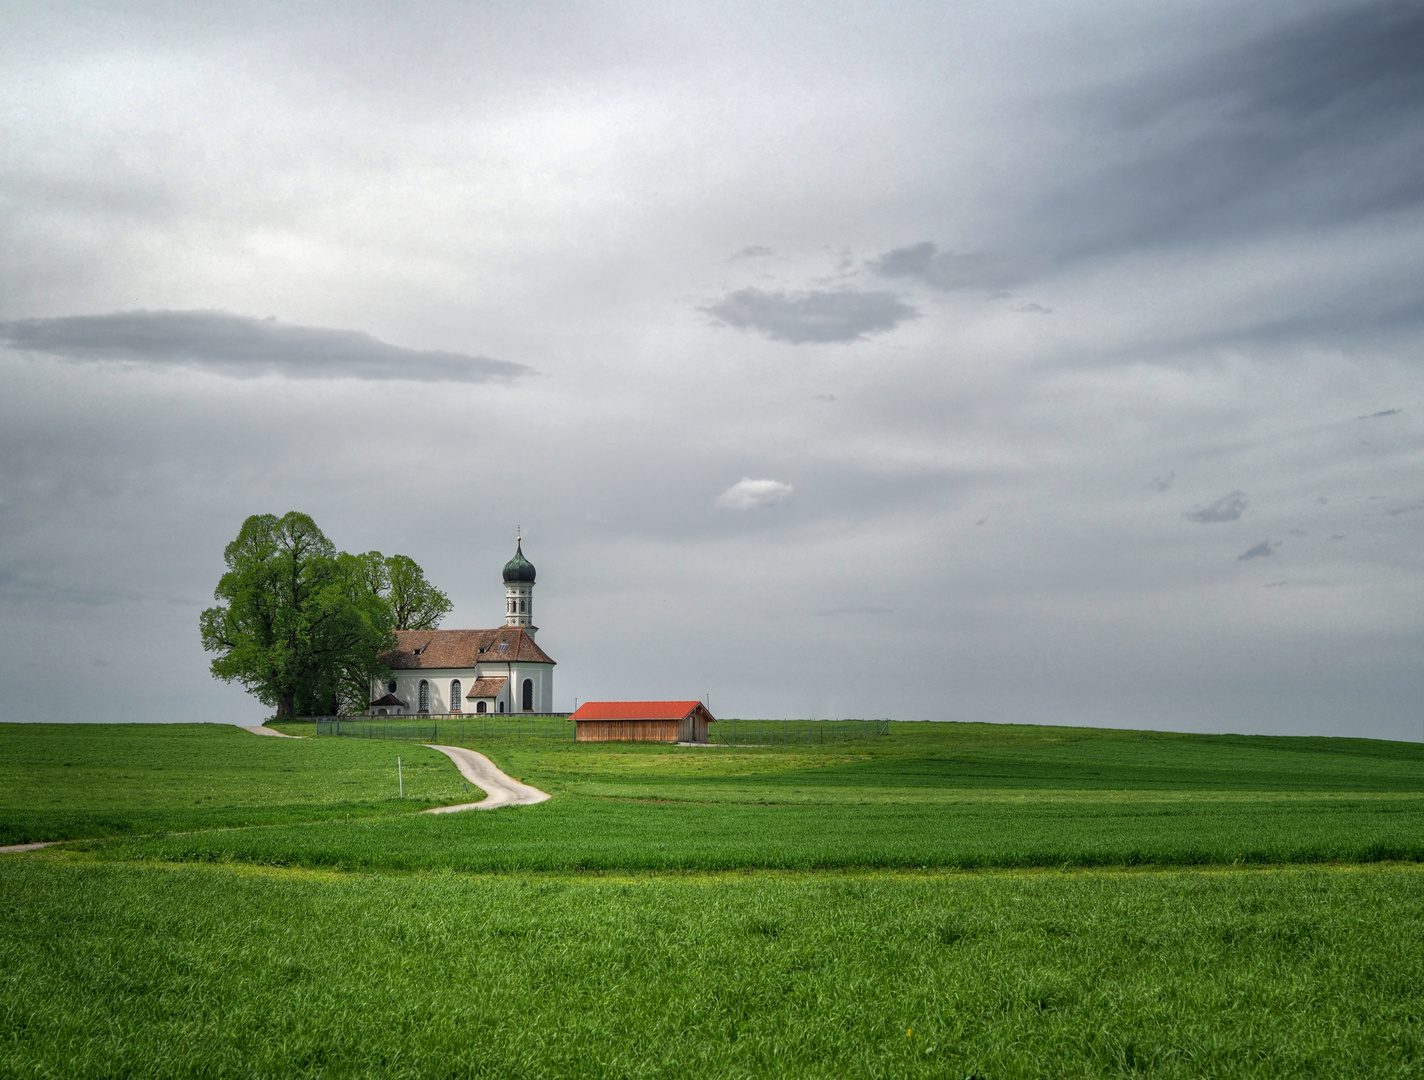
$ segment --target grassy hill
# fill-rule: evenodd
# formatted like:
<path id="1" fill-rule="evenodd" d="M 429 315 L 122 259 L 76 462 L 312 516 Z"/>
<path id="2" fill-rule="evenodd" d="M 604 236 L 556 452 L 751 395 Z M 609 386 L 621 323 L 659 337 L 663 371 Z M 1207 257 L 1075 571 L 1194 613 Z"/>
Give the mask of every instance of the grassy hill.
<path id="1" fill-rule="evenodd" d="M 1254 864 L 1424 859 L 1424 746 L 1367 740 L 1209 736 L 972 724 L 892 724 L 885 737 L 822 745 L 705 748 L 475 739 L 509 772 L 557 796 L 520 814 L 425 816 L 415 810 L 474 798 L 445 757 L 420 745 L 340 738 L 263 739 L 219 726 L 0 726 L 4 778 L 0 830 L 10 840 L 129 837 L 85 845 L 97 857 L 391 870 L 665 870 Z M 397 755 L 401 757 L 407 799 L 395 799 Z"/>

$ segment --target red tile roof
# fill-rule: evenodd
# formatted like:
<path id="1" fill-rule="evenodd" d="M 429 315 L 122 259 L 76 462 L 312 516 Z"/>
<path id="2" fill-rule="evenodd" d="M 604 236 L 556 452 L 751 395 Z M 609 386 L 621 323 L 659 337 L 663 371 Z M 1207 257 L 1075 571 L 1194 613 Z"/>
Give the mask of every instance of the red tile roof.
<path id="1" fill-rule="evenodd" d="M 483 677 L 475 680 L 471 685 L 469 692 L 465 695 L 466 699 L 493 698 L 497 696 L 508 681 L 507 677 Z"/>
<path id="2" fill-rule="evenodd" d="M 391 706 L 404 707 L 405 703 L 399 699 L 394 694 L 388 693 L 382 697 L 370 702 L 371 707 L 380 706 Z"/>
<path id="3" fill-rule="evenodd" d="M 454 630 L 396 631 L 398 643 L 395 649 L 382 654 L 381 659 L 394 670 L 471 668 L 481 662 L 555 663 L 522 628 L 502 627 L 488 630 Z"/>
<path id="4" fill-rule="evenodd" d="M 682 720 L 701 706 L 700 700 L 684 701 L 657 701 L 585 702 L 569 717 L 573 720 Z M 709 713 L 708 720 L 715 720 Z"/>

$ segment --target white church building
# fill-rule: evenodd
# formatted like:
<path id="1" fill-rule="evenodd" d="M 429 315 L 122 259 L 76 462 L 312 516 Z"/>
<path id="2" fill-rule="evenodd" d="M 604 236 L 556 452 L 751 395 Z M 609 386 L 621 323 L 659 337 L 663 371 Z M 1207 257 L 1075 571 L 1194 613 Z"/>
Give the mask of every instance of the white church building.
<path id="1" fill-rule="evenodd" d="M 536 568 L 522 555 L 522 536 L 514 556 L 502 569 L 507 603 L 504 625 L 496 630 L 397 630 L 398 646 L 381 657 L 393 673 L 388 681 L 373 681 L 369 715 L 548 713 L 553 711 L 553 660 L 534 642 L 538 630 L 532 619 L 532 595 Z"/>

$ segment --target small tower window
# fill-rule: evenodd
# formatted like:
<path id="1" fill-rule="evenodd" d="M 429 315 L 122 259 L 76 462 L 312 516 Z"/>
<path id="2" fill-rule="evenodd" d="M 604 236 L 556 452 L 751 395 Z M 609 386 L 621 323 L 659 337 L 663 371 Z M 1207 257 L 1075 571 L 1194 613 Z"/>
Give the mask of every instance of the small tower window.
<path id="1" fill-rule="evenodd" d="M 524 679 L 522 686 L 522 707 L 524 711 L 533 711 L 533 684 L 531 679 Z"/>
<path id="2" fill-rule="evenodd" d="M 462 710 L 461 697 L 461 682 L 458 680 L 453 680 L 450 685 L 450 699 L 449 712 L 459 712 Z"/>
<path id="3" fill-rule="evenodd" d="M 430 707 L 430 697 L 429 684 L 427 680 L 421 680 L 419 685 L 418 700 L 418 710 L 422 712 L 428 712 Z"/>

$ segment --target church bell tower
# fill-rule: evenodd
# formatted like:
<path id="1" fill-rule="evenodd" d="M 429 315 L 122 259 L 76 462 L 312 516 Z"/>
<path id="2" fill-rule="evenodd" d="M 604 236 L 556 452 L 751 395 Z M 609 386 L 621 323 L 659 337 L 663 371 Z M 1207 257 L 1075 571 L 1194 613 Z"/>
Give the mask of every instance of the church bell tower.
<path id="1" fill-rule="evenodd" d="M 503 572 L 506 594 L 506 613 L 505 626 L 523 628 L 532 639 L 537 633 L 537 627 L 532 622 L 532 591 L 535 581 L 535 567 L 522 555 L 522 534 L 517 540 L 515 556 L 505 565 Z"/>

